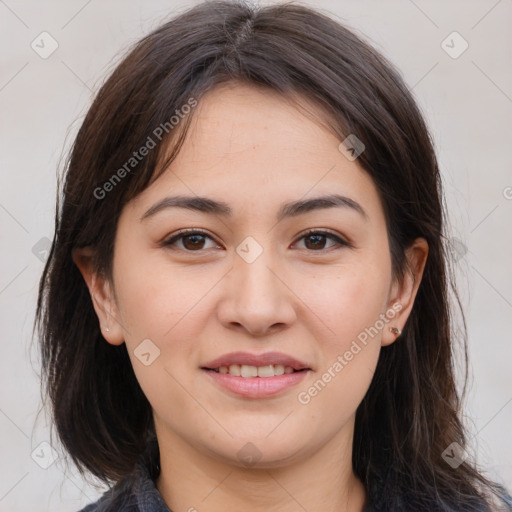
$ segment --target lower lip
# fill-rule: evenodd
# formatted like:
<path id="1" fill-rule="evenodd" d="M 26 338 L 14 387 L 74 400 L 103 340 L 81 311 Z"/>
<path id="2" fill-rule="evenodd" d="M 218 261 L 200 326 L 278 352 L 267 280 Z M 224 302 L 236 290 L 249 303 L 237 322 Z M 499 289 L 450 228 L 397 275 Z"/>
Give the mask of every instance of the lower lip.
<path id="1" fill-rule="evenodd" d="M 274 396 L 296 385 L 304 379 L 309 370 L 298 371 L 293 373 L 270 377 L 246 377 L 235 376 L 228 374 L 223 374 L 210 370 L 204 370 L 217 385 L 237 395 L 249 398 L 264 398 Z"/>

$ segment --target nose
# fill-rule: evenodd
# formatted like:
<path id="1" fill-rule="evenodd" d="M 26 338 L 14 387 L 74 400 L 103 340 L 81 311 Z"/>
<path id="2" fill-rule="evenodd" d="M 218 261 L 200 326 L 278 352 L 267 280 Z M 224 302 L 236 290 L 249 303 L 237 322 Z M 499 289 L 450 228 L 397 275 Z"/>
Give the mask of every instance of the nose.
<path id="1" fill-rule="evenodd" d="M 225 277 L 223 296 L 218 305 L 217 313 L 219 321 L 228 329 L 246 332 L 255 337 L 262 337 L 288 328 L 296 320 L 296 310 L 293 303 L 296 298 L 276 257 L 271 255 L 269 250 L 265 250 L 255 261 L 249 263 L 236 254 L 233 266 Z"/>

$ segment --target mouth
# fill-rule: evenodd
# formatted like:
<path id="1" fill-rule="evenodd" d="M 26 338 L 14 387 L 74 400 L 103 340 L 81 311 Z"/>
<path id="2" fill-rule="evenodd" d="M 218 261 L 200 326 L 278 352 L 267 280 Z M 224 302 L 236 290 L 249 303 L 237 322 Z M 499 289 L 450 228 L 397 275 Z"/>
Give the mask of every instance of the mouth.
<path id="1" fill-rule="evenodd" d="M 243 364 L 233 364 L 228 366 L 221 366 L 217 368 L 211 368 L 203 367 L 202 369 L 222 374 L 246 378 L 254 378 L 252 377 L 266 378 L 301 372 L 309 371 L 309 368 L 294 369 L 290 366 L 285 366 L 280 364 L 260 366 L 247 365 Z"/>
<path id="2" fill-rule="evenodd" d="M 253 353 L 239 351 L 226 354 L 204 364 L 201 368 L 207 370 L 214 371 L 223 374 L 245 377 L 260 377 L 264 378 L 289 374 L 299 371 L 307 370 L 311 369 L 308 364 L 286 354 L 278 352 Z"/>
<path id="3" fill-rule="evenodd" d="M 259 354 L 244 352 L 237 352 L 222 356 L 200 367 L 204 372 L 216 386 L 232 395 L 245 398 L 265 398 L 277 395 L 297 385 L 312 369 L 309 365 L 285 354 L 274 352 Z"/>

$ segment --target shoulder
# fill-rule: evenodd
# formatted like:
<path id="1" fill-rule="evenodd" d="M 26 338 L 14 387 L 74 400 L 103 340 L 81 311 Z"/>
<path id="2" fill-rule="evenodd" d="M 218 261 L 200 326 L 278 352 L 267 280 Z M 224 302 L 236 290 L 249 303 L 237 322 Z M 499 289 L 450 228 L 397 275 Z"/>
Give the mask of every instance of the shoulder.
<path id="1" fill-rule="evenodd" d="M 132 472 L 105 493 L 95 502 L 88 505 L 78 512 L 127 512 L 171 512 L 164 501 L 155 483 L 160 470 L 159 463 L 159 452 L 156 437 L 150 439 L 145 451 L 139 458 Z"/>
<path id="2" fill-rule="evenodd" d="M 130 476 L 121 481 L 112 488 L 108 490 L 96 501 L 77 512 L 113 512 L 121 510 L 134 512 L 138 510 L 137 497 L 133 488 L 133 478 Z"/>

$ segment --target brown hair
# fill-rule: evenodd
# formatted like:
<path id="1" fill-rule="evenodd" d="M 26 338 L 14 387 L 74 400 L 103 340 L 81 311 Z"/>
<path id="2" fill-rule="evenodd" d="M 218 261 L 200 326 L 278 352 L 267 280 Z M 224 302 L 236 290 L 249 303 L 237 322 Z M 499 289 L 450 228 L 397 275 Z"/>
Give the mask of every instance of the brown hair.
<path id="1" fill-rule="evenodd" d="M 454 380 L 449 296 L 450 286 L 440 174 L 429 133 L 412 96 L 392 65 L 351 31 L 322 13 L 293 3 L 258 8 L 231 1 L 213 1 L 200 4 L 168 22 L 138 42 L 101 87 L 79 131 L 70 154 L 57 209 L 54 240 L 40 283 L 36 322 L 40 336 L 45 391 L 50 399 L 58 435 L 80 470 L 87 469 L 105 482 L 118 481 L 130 472 L 154 432 L 151 408 L 134 375 L 125 345 L 112 346 L 103 339 L 86 284 L 72 259 L 72 250 L 89 246 L 94 249 L 96 270 L 110 278 L 117 221 L 125 204 L 148 186 L 167 166 L 160 163 L 171 142 L 173 150 L 166 164 L 176 157 L 193 114 L 185 117 L 177 130 L 167 130 L 158 146 L 109 189 L 108 198 L 100 198 L 98 192 L 153 133 L 193 97 L 199 99 L 216 85 L 234 80 L 276 90 L 288 99 L 298 93 L 330 113 L 330 126 L 341 139 L 354 133 L 367 147 L 357 160 L 374 180 L 385 210 L 394 275 L 405 273 L 405 249 L 417 236 L 427 239 L 429 255 L 414 306 L 399 341 L 383 348 L 372 383 L 357 411 L 353 449 L 353 469 L 366 487 L 370 503 L 384 511 L 490 510 L 490 496 L 504 490 L 481 475 L 468 459 L 454 470 L 442 459 L 442 453 L 453 441 L 465 447 L 465 433 L 459 417 L 460 403 Z M 462 340 L 467 366 L 465 335 Z"/>

